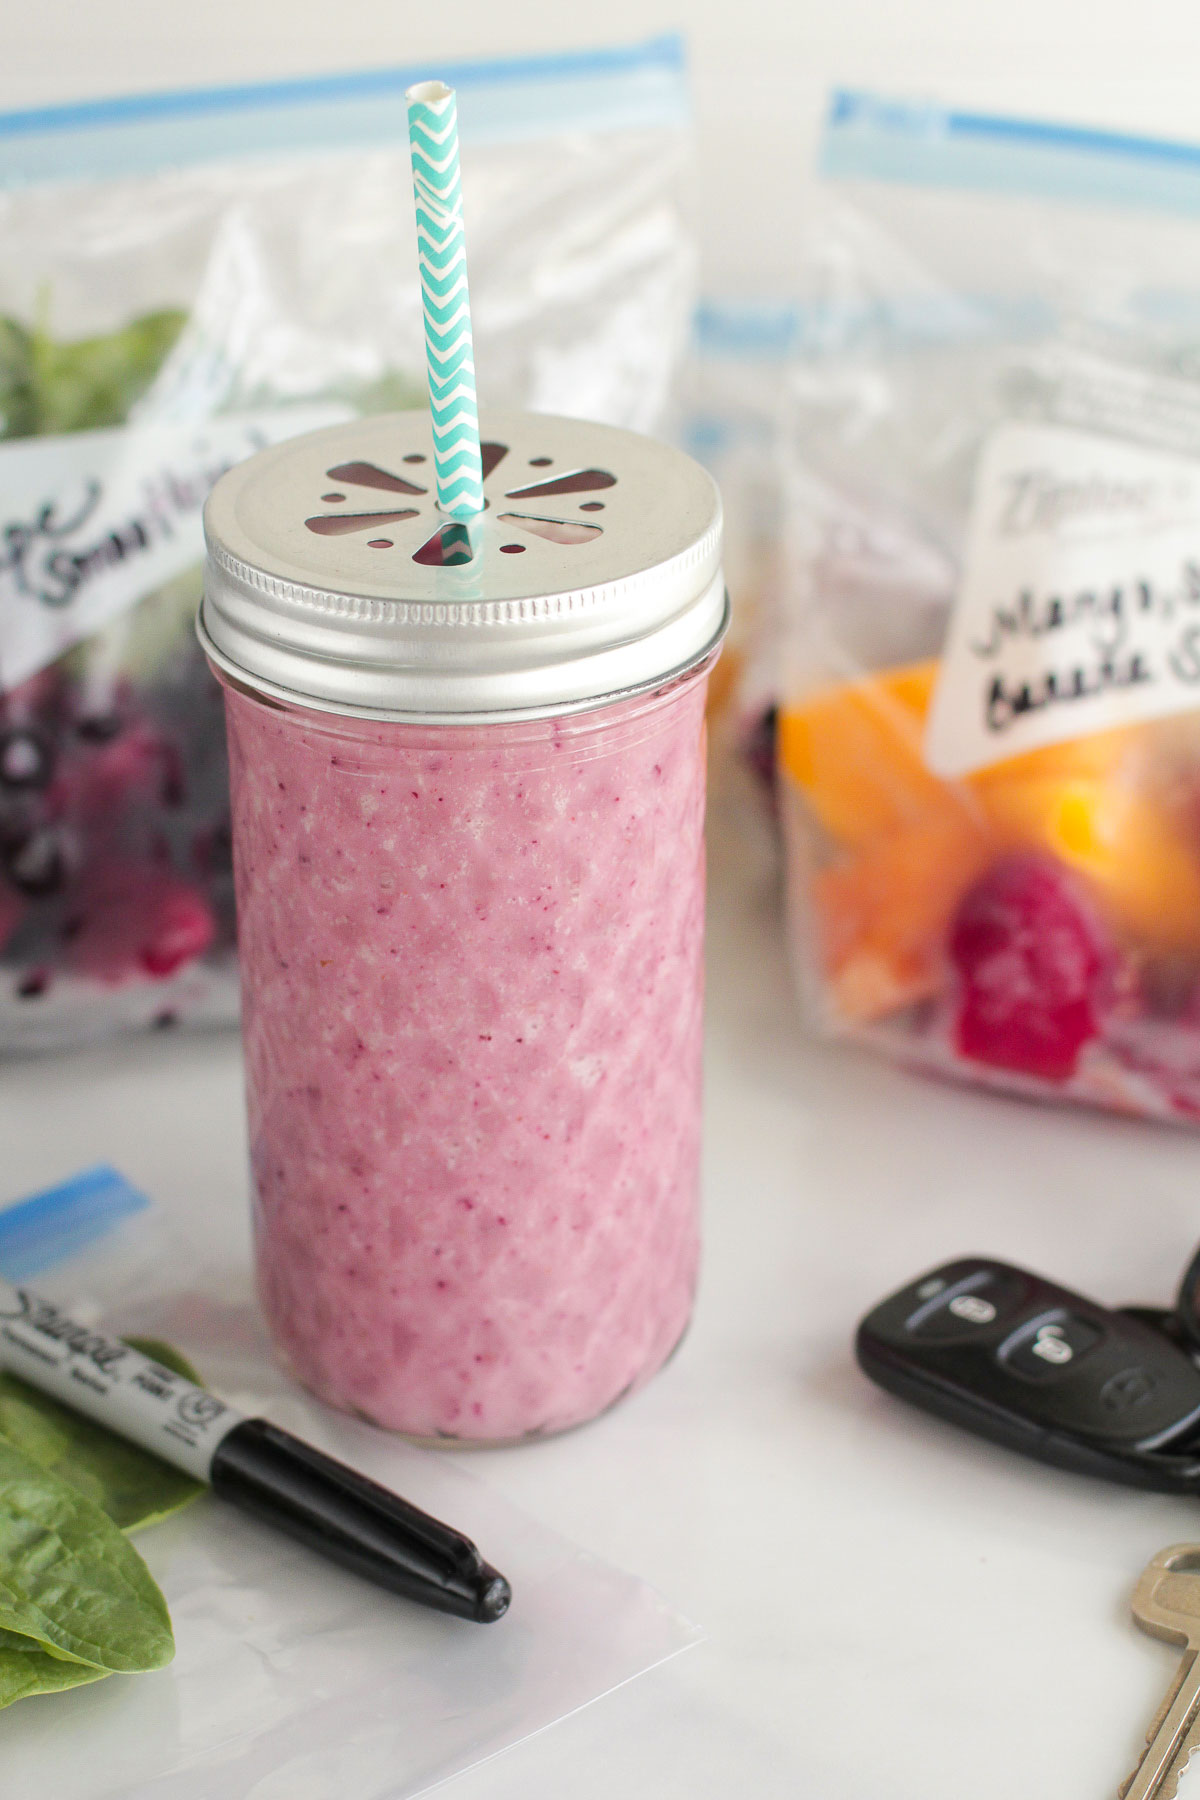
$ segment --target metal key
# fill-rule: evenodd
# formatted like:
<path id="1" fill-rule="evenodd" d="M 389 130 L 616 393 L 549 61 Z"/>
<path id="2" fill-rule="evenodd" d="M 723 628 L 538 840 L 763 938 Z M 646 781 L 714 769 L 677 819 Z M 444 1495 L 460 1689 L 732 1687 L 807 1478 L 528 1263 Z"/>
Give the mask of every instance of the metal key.
<path id="1" fill-rule="evenodd" d="M 1200 1737 L 1200 1544 L 1179 1544 L 1164 1550 L 1154 1557 L 1136 1586 L 1132 1606 L 1134 1620 L 1147 1633 L 1185 1647 L 1177 1676 L 1147 1736 L 1147 1747 L 1135 1770 L 1119 1790 L 1119 1800 L 1173 1800 L 1181 1776 Z"/>

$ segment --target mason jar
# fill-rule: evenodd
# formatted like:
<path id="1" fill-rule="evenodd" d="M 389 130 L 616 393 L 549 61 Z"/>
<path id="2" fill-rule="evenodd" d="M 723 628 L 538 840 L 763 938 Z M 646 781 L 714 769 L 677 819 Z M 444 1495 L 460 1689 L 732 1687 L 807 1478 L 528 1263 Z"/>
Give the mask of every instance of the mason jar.
<path id="1" fill-rule="evenodd" d="M 706 680 L 726 625 L 719 496 L 707 473 L 677 450 L 615 428 L 527 413 L 485 416 L 486 511 L 462 524 L 437 512 L 428 414 L 409 412 L 333 427 L 261 452 L 220 479 L 206 507 L 208 562 L 199 634 L 226 696 L 258 1289 L 275 1342 L 298 1378 L 326 1401 L 423 1440 L 512 1441 L 577 1425 L 639 1386 L 668 1358 L 689 1321 L 698 1260 Z"/>

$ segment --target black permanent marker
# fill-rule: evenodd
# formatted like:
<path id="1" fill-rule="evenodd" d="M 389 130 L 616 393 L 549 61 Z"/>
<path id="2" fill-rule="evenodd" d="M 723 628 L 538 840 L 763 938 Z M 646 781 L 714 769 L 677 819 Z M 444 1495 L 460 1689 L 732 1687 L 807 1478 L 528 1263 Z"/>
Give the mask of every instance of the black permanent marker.
<path id="1" fill-rule="evenodd" d="M 512 1595 L 507 1580 L 483 1561 L 473 1542 L 369 1479 L 264 1420 L 246 1418 L 217 1398 L 126 1344 L 82 1326 L 37 1295 L 0 1281 L 0 1366 L 212 1487 L 216 1494 L 376 1584 L 430 1607 L 480 1622 L 494 1622 L 507 1611 Z"/>

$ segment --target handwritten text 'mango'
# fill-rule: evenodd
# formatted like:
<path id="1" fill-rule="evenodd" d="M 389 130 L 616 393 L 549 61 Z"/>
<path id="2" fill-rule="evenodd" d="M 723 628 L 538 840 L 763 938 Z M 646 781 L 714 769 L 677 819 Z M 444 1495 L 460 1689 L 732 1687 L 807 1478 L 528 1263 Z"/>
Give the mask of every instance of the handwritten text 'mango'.
<path id="1" fill-rule="evenodd" d="M 1039 640 L 1054 634 L 1079 630 L 1100 655 L 1113 655 L 1126 645 L 1138 619 L 1168 621 L 1183 607 L 1200 607 L 1200 562 L 1185 560 L 1179 584 L 1166 588 L 1144 578 L 1103 588 L 1087 587 L 1071 592 L 1040 595 L 1025 587 L 1011 604 L 997 604 L 991 608 L 987 638 L 973 640 L 970 647 L 975 656 L 990 661 L 1001 655 L 1007 646 L 1017 640 Z"/>

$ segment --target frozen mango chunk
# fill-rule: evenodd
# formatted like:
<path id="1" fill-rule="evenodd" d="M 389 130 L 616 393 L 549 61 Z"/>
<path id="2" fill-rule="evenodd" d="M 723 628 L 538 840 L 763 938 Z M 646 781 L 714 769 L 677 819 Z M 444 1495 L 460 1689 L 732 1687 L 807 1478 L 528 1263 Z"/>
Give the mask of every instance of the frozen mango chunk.
<path id="1" fill-rule="evenodd" d="M 964 892 L 999 851 L 993 839 L 967 818 L 940 818 L 883 837 L 817 872 L 812 895 L 818 923 L 822 962 L 835 1007 L 843 1018 L 862 1023 L 934 995 L 944 983 L 946 967 L 945 943 L 951 919 Z"/>
<path id="2" fill-rule="evenodd" d="M 1147 728 L 1136 726 L 1095 733 L 1075 739 L 1046 746 L 994 763 L 967 778 L 969 785 L 977 792 L 987 792 L 991 787 L 1009 783 L 1077 777 L 1109 778 L 1115 776 L 1131 753 L 1136 751 L 1144 740 Z"/>
<path id="3" fill-rule="evenodd" d="M 970 799 L 926 769 L 921 751 L 925 722 L 938 664 L 932 659 L 819 691 L 780 709 L 777 758 L 782 772 L 798 785 L 818 822 L 841 845 L 862 845 L 930 816 L 948 818 L 969 809 Z"/>
<path id="4" fill-rule="evenodd" d="M 980 798 L 997 833 L 1013 846 L 1044 848 L 1083 877 L 1117 929 L 1156 949 L 1200 950 L 1200 855 L 1167 807 L 1153 793 L 1126 779 L 1060 775 L 1027 780 L 995 779 L 979 785 Z"/>
<path id="5" fill-rule="evenodd" d="M 934 775 L 924 765 L 923 744 L 927 715 L 940 666 L 933 658 L 820 690 L 780 709 L 778 755 L 780 768 L 799 786 L 817 820 L 839 843 L 857 844 L 930 815 L 973 812 L 977 797 L 987 797 L 998 784 L 1080 776 L 1107 777 L 1115 772 L 1139 736 L 1137 728 L 1098 733 L 1006 759 L 957 784 Z"/>

